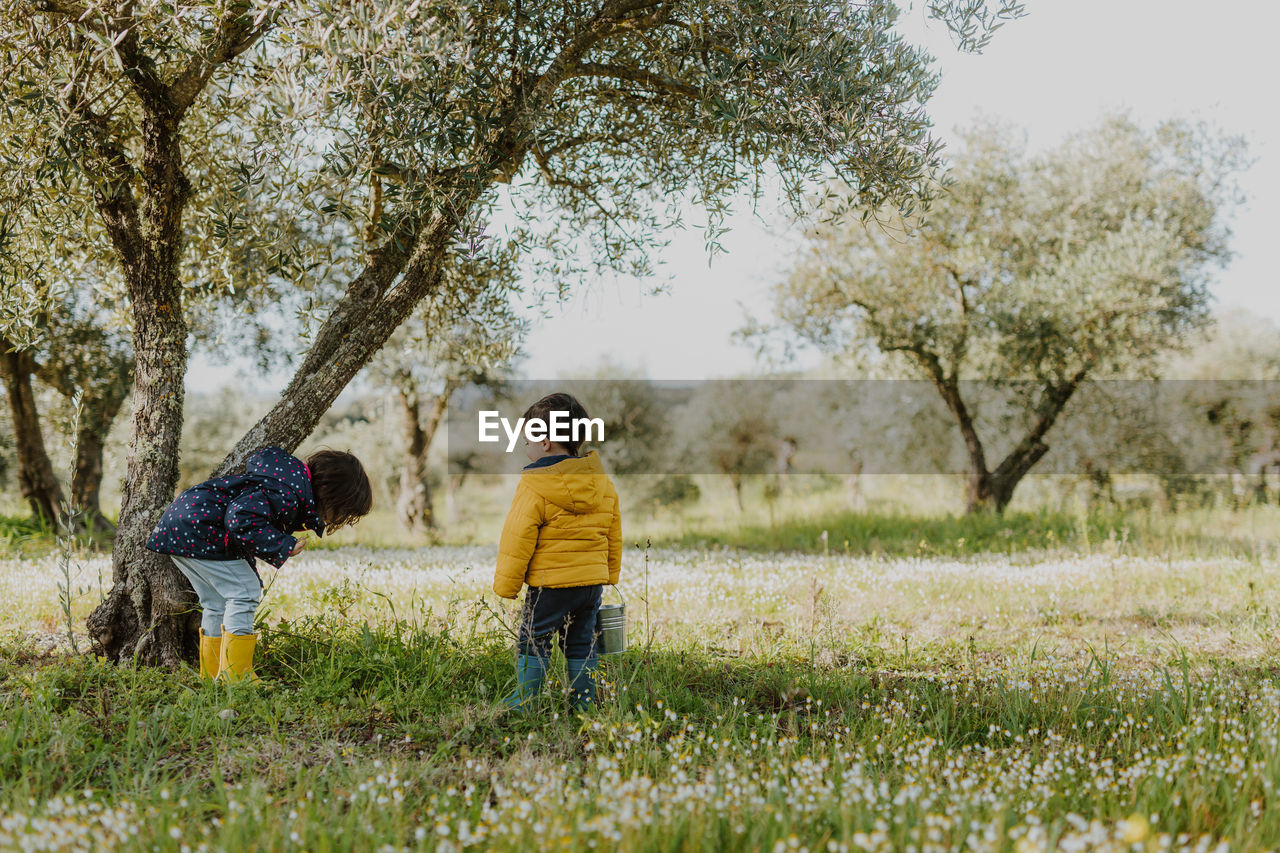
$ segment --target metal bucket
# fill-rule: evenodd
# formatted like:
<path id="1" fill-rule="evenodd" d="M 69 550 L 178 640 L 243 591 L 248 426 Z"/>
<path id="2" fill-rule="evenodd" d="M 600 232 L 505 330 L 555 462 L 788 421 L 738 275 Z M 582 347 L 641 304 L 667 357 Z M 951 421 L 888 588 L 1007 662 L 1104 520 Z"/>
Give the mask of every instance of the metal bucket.
<path id="1" fill-rule="evenodd" d="M 602 604 L 598 612 L 596 626 L 596 632 L 599 638 L 598 643 L 598 654 L 605 655 L 618 654 L 626 651 L 626 625 L 625 604 Z"/>

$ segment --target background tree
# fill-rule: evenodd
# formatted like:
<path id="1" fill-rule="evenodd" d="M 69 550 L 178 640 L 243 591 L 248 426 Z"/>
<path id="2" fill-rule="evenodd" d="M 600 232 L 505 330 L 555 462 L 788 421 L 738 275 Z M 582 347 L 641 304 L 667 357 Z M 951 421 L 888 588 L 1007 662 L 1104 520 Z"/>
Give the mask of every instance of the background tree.
<path id="1" fill-rule="evenodd" d="M 0 374 L 3 380 L 11 418 L 17 467 L 18 492 L 29 506 L 34 519 L 46 524 L 57 525 L 62 517 L 63 493 L 45 444 L 33 381 L 37 365 L 30 351 L 21 348 L 0 336 Z"/>
<path id="2" fill-rule="evenodd" d="M 681 441 L 686 437 L 675 434 L 671 418 L 689 391 L 657 381 L 626 377 L 626 370 L 610 364 L 597 371 L 600 378 L 589 382 L 583 389 L 584 399 L 590 399 L 589 415 L 603 419 L 606 442 L 602 449 L 607 470 L 620 482 L 630 485 L 623 497 L 628 504 L 636 498 L 651 510 L 685 506 L 699 499 L 701 493 L 685 460 L 681 458 Z"/>
<path id="3" fill-rule="evenodd" d="M 515 314 L 511 301 L 518 278 L 516 249 L 509 245 L 499 248 L 485 246 L 474 255 L 455 258 L 446 273 L 446 283 L 438 295 L 422 303 L 370 362 L 367 372 L 375 384 L 393 390 L 399 411 L 403 449 L 399 466 L 397 516 L 403 528 L 418 534 L 437 527 L 431 491 L 428 457 L 435 436 L 448 408 L 452 393 L 465 384 L 489 384 L 500 381 L 517 355 L 526 324 Z"/>
<path id="4" fill-rule="evenodd" d="M 684 504 L 697 499 L 699 492 L 679 454 L 681 437 L 673 434 L 672 416 L 688 399 L 691 393 L 684 383 L 667 383 L 645 379 L 621 364 L 603 363 L 590 374 L 595 378 L 565 381 L 523 391 L 522 398 L 532 400 L 552 390 L 563 390 L 577 396 L 592 418 L 603 420 L 605 441 L 602 447 L 590 443 L 586 449 L 599 449 L 611 476 L 625 484 L 623 501 L 640 500 L 652 508 Z"/>
<path id="5" fill-rule="evenodd" d="M 51 316 L 42 345 L 37 348 L 36 374 L 42 383 L 55 390 L 75 409 L 73 444 L 75 453 L 70 484 L 70 505 L 81 528 L 89 532 L 112 533 L 116 527 L 102 514 L 101 489 L 104 472 L 104 454 L 107 437 L 127 397 L 132 384 L 133 358 L 127 337 L 101 317 Z"/>
<path id="6" fill-rule="evenodd" d="M 1151 374 L 1159 358 L 1205 321 L 1209 270 L 1228 256 L 1224 209 L 1234 198 L 1227 178 L 1242 165 L 1242 144 L 1181 123 L 1166 123 L 1151 133 L 1118 116 L 1048 152 L 1032 156 L 1008 134 L 986 126 L 971 132 L 953 159 L 927 217 L 902 216 L 864 207 L 880 224 L 817 224 L 810 229 L 807 254 L 777 293 L 783 323 L 818 345 L 836 350 L 867 349 L 893 358 L 934 385 L 959 429 L 969 461 L 965 502 L 969 511 L 1005 508 L 1021 478 L 1049 451 L 1044 438 L 1081 384 L 1090 377 Z M 1008 446 L 984 436 L 972 393 L 990 392 L 1021 415 L 1020 429 L 995 431 Z"/>
<path id="7" fill-rule="evenodd" d="M 67 505 L 45 443 L 45 429 L 37 407 L 34 380 L 37 376 L 69 399 L 87 396 L 94 409 L 75 438 L 84 440 L 84 454 L 72 485 L 72 502 L 89 499 L 89 513 L 79 516 L 94 527 L 101 516 L 97 495 L 101 477 L 101 443 L 124 398 L 129 376 L 111 376 L 111 383 L 86 381 L 91 372 L 101 380 L 114 371 L 102 363 L 108 332 L 93 327 L 90 317 L 105 324 L 112 324 L 111 309 L 101 307 L 111 301 L 109 282 L 98 277 L 103 253 L 94 251 L 94 240 L 83 233 L 86 199 L 67 196 L 38 184 L 24 159 L 32 155 L 20 147 L 0 145 L 12 168 L 5 186 L 0 189 L 0 371 L 3 375 L 15 436 L 19 489 L 37 518 L 55 526 L 62 521 Z M 87 434 L 96 426 L 103 426 L 100 435 Z M 105 398 L 105 383 L 116 386 Z M 86 346 L 94 352 L 80 353 Z"/>
<path id="8" fill-rule="evenodd" d="M 643 268 L 650 235 L 690 196 L 717 214 L 772 163 L 794 202 L 813 178 L 839 176 L 867 203 L 897 202 L 909 209 L 923 192 L 937 151 L 921 106 L 934 85 L 927 57 L 893 32 L 896 8 L 888 2 L 833 6 L 817 0 L 581 0 L 559 4 L 440 2 L 194 2 L 175 15 L 169 3 L 60 0 L 5 0 L 0 8 L 0 51 L 10 72 L 0 82 L 0 97 L 17 114 L 4 120 L 32 130 L 21 143 L 45 154 L 33 167 L 43 181 L 87 186 L 119 262 L 131 311 L 134 356 L 133 424 L 110 596 L 88 621 L 98 649 L 110 657 L 173 664 L 195 652 L 189 589 L 169 562 L 147 553 L 142 544 L 175 489 L 186 361 L 185 236 L 207 232 L 229 244 L 255 240 L 285 284 L 331 276 L 346 283 L 338 302 L 317 306 L 324 318 L 279 403 L 239 441 L 219 471 L 230 471 L 265 442 L 295 449 L 344 388 L 420 302 L 443 287 L 449 257 L 477 235 L 496 201 L 495 185 L 519 181 L 529 219 L 545 216 L 548 203 L 563 214 L 543 239 L 554 249 L 590 233 L 588 268 L 601 265 Z M 298 250 L 287 225 L 301 218 L 320 232 L 372 228 L 377 245 L 367 253 L 313 258 Z M 1016 4 L 960 1 L 930 7 L 975 47 Z M 240 189 L 227 205 L 192 206 L 204 180 Z M 583 270 L 563 262 L 570 252 L 548 251 L 548 267 L 562 283 Z M 317 205 L 319 187 L 335 187 L 339 197 Z M 210 282 L 226 283 L 210 265 Z"/>
<path id="9" fill-rule="evenodd" d="M 1269 478 L 1280 474 L 1280 409 L 1275 384 L 1280 378 L 1280 329 L 1273 322 L 1239 311 L 1218 315 L 1202 341 L 1166 367 L 1167 376 L 1196 381 L 1185 383 L 1198 421 L 1210 427 L 1203 444 L 1218 450 L 1224 468 L 1233 474 L 1225 480 L 1248 481 L 1247 489 L 1230 488 L 1232 500 L 1238 501 L 1244 492 L 1252 492 L 1253 499 L 1262 502 L 1269 500 Z"/>
<path id="10" fill-rule="evenodd" d="M 1171 508 L 1184 501 L 1208 502 L 1224 487 L 1231 500 L 1267 500 L 1271 497 L 1280 429 L 1280 408 L 1275 402 L 1274 381 L 1280 377 L 1280 332 L 1274 324 L 1239 311 L 1214 315 L 1202 334 L 1188 337 L 1187 346 L 1156 368 L 1157 380 L 1089 382 L 1079 390 L 1053 429 L 1053 454 L 1040 465 L 1049 473 L 1068 476 L 1067 482 L 1086 482 L 1090 499 L 1119 503 L 1157 499 Z"/>
<path id="11" fill-rule="evenodd" d="M 686 403 L 676 412 L 677 434 L 684 437 L 682 461 L 686 471 L 710 471 L 726 476 L 732 486 L 738 511 L 744 510 L 743 489 L 748 477 L 763 475 L 775 470 L 779 444 L 784 437 L 773 414 L 776 388 L 773 382 L 750 380 L 717 380 L 700 384 Z"/>
<path id="12" fill-rule="evenodd" d="M 91 320 L 73 318 L 64 313 L 68 306 L 59 303 L 60 316 L 41 311 L 41 336 L 23 349 L 0 337 L 0 347 L 6 349 L 0 367 L 4 377 L 15 434 L 21 493 L 31 505 L 35 516 L 49 523 L 61 524 L 70 508 L 81 531 L 108 533 L 115 527 L 102 513 L 100 493 L 104 470 L 104 453 L 107 436 L 128 394 L 134 364 L 126 340 L 118 333 Z M 46 426 L 37 409 L 33 378 L 58 392 L 75 411 L 69 504 L 64 502 L 62 489 L 45 445 Z"/>
<path id="13" fill-rule="evenodd" d="M 35 220 L 30 195 L 35 189 L 31 175 L 22 169 L 23 161 L 17 160 L 18 168 L 0 188 L 0 377 L 3 381 L 12 425 L 18 489 L 34 517 L 53 524 L 59 517 L 63 496 L 44 443 L 32 380 L 36 368 L 31 354 L 27 351 L 40 332 L 31 308 L 51 299 L 47 282 L 43 275 L 44 259 L 29 251 L 27 235 Z M 15 165 L 9 157 L 5 165 Z"/>
<path id="14" fill-rule="evenodd" d="M 672 451 L 670 415 L 672 403 L 661 384 L 638 378 L 626 378 L 626 370 L 616 365 L 604 365 L 596 373 L 598 378 L 581 383 L 579 391 L 571 382 L 567 386 L 580 397 L 592 418 L 600 418 L 604 424 L 606 465 L 611 475 L 621 476 L 657 474 L 667 469 Z"/>

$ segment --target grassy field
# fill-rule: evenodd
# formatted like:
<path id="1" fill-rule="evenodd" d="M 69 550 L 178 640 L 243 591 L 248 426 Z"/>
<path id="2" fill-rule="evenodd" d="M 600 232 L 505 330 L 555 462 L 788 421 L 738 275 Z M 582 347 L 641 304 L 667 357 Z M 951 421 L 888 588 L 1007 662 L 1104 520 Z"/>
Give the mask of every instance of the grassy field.
<path id="1" fill-rule="evenodd" d="M 511 606 L 488 593 L 493 546 L 317 550 L 268 575 L 259 666 L 265 686 L 202 686 L 194 675 L 109 666 L 69 651 L 111 571 L 107 556 L 39 551 L 30 536 L 0 566 L 0 850 L 322 850 L 589 849 L 660 850 L 1254 850 L 1280 847 L 1280 681 L 1277 676 L 1280 571 L 1271 537 L 1280 525 L 1275 509 L 1166 520 L 1071 519 L 1027 512 L 1003 522 L 836 516 L 766 525 L 747 549 L 726 548 L 712 529 L 702 542 L 628 549 L 619 594 L 628 604 L 631 650 L 605 662 L 601 703 L 584 717 L 571 713 L 557 681 L 532 713 L 510 714 L 497 700 L 512 688 Z M 882 525 L 881 548 L 863 547 L 874 525 Z M 810 534 L 828 529 L 826 554 Z M 791 540 L 799 551 L 768 550 Z"/>

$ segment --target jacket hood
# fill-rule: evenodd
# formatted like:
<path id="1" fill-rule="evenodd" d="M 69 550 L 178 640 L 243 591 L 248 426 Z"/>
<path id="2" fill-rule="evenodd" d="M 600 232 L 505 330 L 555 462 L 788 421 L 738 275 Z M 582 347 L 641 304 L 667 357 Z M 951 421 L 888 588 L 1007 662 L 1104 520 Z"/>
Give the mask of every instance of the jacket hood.
<path id="1" fill-rule="evenodd" d="M 607 491 L 608 477 L 596 451 L 590 451 L 585 457 L 571 457 L 551 465 L 526 469 L 522 475 L 524 480 L 534 492 L 547 501 L 575 514 L 589 513 L 596 510 L 604 502 Z"/>
<path id="2" fill-rule="evenodd" d="M 323 523 L 319 517 L 312 487 L 310 474 L 306 464 L 281 448 L 272 446 L 264 448 L 251 456 L 246 463 L 246 474 L 258 477 L 269 477 L 279 482 L 299 496 L 302 503 L 302 520 L 305 526 L 319 535 L 323 535 Z"/>

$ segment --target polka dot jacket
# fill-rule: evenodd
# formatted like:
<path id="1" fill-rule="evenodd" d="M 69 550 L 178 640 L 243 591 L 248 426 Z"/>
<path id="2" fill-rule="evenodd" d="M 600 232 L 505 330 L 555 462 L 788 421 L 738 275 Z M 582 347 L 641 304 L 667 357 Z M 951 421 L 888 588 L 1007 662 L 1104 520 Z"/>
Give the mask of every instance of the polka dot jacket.
<path id="1" fill-rule="evenodd" d="M 245 559 L 252 565 L 258 556 L 277 568 L 284 563 L 297 541 L 290 533 L 308 528 L 322 536 L 323 528 L 312 491 L 310 473 L 302 461 L 278 447 L 267 447 L 250 457 L 244 474 L 208 480 L 181 493 L 166 510 L 147 542 L 147 549 L 161 553 L 213 560 Z"/>

